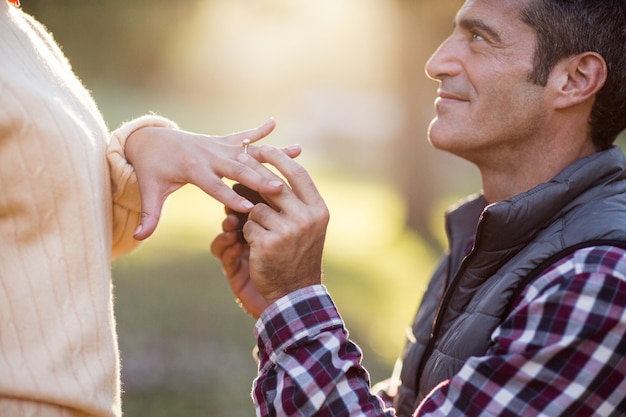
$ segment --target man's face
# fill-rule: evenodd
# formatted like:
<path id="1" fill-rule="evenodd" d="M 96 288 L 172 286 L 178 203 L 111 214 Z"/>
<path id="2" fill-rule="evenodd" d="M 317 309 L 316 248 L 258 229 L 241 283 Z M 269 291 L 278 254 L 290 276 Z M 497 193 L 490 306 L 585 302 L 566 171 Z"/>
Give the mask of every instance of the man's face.
<path id="1" fill-rule="evenodd" d="M 453 33 L 440 46 L 427 63 L 426 70 L 430 78 L 440 82 L 436 103 L 436 116 L 429 127 L 429 138 L 434 147 L 447 151 L 473 162 L 480 167 L 496 163 L 509 163 L 537 140 L 544 128 L 547 117 L 544 101 L 545 89 L 530 82 L 528 76 L 532 69 L 536 38 L 535 32 L 521 20 L 519 11 L 529 0 L 467 0 L 456 16 Z"/>

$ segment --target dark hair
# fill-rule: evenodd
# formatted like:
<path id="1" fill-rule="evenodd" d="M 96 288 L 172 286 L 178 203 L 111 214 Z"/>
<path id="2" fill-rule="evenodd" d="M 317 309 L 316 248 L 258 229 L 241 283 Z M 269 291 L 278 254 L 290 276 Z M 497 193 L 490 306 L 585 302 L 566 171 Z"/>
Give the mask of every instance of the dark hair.
<path id="1" fill-rule="evenodd" d="M 541 85 L 546 85 L 549 74 L 559 60 L 581 53 L 591 51 L 603 56 L 608 68 L 607 82 L 598 93 L 590 117 L 591 135 L 594 145 L 600 150 L 608 149 L 626 125 L 626 0 L 532 0 L 521 13 L 522 20 L 535 30 L 537 35 L 537 44 L 534 59 L 534 68 L 529 77 L 532 82 Z"/>

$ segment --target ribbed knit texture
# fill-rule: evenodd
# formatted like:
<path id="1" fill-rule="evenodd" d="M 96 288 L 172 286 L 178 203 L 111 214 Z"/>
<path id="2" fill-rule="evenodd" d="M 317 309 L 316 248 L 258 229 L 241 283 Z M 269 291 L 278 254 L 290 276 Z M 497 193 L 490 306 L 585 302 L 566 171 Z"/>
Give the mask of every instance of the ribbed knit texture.
<path id="1" fill-rule="evenodd" d="M 147 116 L 126 124 L 111 135 L 89 93 L 76 78 L 53 40 L 37 22 L 5 1 L 0 0 L 0 416 L 120 416 L 119 361 L 111 294 L 111 257 L 132 249 L 137 243 L 131 238 L 140 216 L 140 200 L 135 176 L 123 153 L 125 140 L 134 130 L 147 125 L 175 127 L 173 123 L 159 117 Z"/>

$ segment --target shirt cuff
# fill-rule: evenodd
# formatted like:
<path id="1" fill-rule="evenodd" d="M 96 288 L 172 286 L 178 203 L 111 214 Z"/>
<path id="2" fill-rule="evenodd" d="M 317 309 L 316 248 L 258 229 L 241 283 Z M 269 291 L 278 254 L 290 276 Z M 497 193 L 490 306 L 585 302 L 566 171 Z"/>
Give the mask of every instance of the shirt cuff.
<path id="1" fill-rule="evenodd" d="M 322 332 L 344 327 L 343 321 L 332 299 L 325 286 L 321 285 L 313 285 L 293 292 L 281 298 L 268 307 L 263 313 L 257 322 L 254 329 L 259 349 L 260 370 L 276 362 L 276 356 L 286 349 L 302 345 Z"/>

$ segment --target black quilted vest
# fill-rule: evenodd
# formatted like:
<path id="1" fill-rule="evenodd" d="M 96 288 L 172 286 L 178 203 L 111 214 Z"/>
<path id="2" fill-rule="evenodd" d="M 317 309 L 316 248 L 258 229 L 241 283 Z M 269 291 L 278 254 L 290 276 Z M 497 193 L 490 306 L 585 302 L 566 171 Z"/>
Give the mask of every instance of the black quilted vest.
<path id="1" fill-rule="evenodd" d="M 410 416 L 423 398 L 437 385 L 457 373 L 468 358 L 486 354 L 492 344 L 491 335 L 495 329 L 507 316 L 510 305 L 528 282 L 552 262 L 579 247 L 604 244 L 623 246 L 620 242 L 626 242 L 626 161 L 621 150 L 616 147 L 596 153 L 572 164 L 553 179 L 508 200 L 489 205 L 480 196 L 464 202 L 446 215 L 446 229 L 449 241 L 449 251 L 435 271 L 416 316 L 402 359 L 401 385 L 395 404 L 398 416 Z"/>

